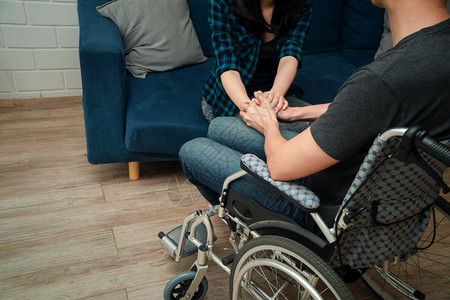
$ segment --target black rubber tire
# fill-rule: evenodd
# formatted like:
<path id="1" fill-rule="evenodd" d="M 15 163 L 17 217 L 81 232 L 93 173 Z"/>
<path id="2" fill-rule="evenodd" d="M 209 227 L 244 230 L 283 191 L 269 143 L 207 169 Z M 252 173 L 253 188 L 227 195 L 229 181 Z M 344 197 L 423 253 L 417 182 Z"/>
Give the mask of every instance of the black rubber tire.
<path id="1" fill-rule="evenodd" d="M 187 271 L 176 276 L 169 281 L 164 290 L 164 300 L 175 300 L 180 299 L 185 296 L 190 284 L 194 278 L 197 272 L 191 271 Z M 194 294 L 191 299 L 194 300 L 200 300 L 204 298 L 208 289 L 208 283 L 206 278 L 204 277 L 201 282 L 197 290 Z"/>
<path id="2" fill-rule="evenodd" d="M 266 249 L 270 252 L 273 248 L 296 259 L 299 268 L 300 264 L 304 267 L 303 270 L 310 272 L 313 270 L 320 278 L 322 283 L 334 290 L 334 294 L 331 292 L 323 298 L 330 299 L 350 299 L 354 299 L 353 295 L 339 276 L 323 259 L 306 247 L 292 240 L 278 236 L 272 236 L 268 235 L 253 239 L 245 244 L 239 251 L 233 263 L 231 271 L 229 285 L 230 299 L 233 299 L 233 291 L 235 278 L 240 269 L 248 263 L 249 259 L 253 261 L 252 255 L 259 251 L 265 252 L 261 249 Z"/>

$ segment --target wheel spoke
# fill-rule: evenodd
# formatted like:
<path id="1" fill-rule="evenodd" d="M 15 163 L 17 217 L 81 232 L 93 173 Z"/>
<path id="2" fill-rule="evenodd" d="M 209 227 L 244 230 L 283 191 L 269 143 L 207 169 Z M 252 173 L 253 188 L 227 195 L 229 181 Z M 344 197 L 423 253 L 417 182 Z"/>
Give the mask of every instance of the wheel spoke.
<path id="1" fill-rule="evenodd" d="M 264 236 L 249 241 L 239 251 L 234 261 L 230 276 L 230 288 L 234 298 L 236 294 L 241 299 L 279 299 L 283 300 L 302 299 L 334 299 L 338 298 L 345 299 L 351 298 L 351 293 L 331 267 L 313 252 L 304 246 L 294 241 L 282 237 Z M 316 287 L 316 283 L 321 280 L 320 285 Z M 315 276 L 316 271 L 320 276 Z"/>

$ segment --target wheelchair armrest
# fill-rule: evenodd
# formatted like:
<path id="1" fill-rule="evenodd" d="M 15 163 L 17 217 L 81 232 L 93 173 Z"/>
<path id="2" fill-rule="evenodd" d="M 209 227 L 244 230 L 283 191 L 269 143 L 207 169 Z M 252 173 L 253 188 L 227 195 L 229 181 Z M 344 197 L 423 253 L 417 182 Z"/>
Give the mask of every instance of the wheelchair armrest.
<path id="1" fill-rule="evenodd" d="M 282 196 L 296 205 L 301 209 L 307 212 L 316 212 L 320 206 L 320 199 L 310 190 L 304 186 L 294 182 L 275 181 L 271 177 L 266 163 L 255 155 L 253 154 L 244 154 L 241 159 L 241 168 L 254 177 L 267 185 Z"/>

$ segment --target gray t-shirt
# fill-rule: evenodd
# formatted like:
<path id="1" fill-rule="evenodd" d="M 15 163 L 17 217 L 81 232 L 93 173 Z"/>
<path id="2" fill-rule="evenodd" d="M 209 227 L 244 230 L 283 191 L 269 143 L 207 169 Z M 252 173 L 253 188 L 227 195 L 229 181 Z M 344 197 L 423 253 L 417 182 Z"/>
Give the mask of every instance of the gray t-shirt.
<path id="1" fill-rule="evenodd" d="M 328 224 L 332 223 L 332 217 L 336 212 L 336 207 L 327 209 L 326 205 L 339 205 L 347 191 L 370 146 L 377 135 L 390 128 L 420 125 L 436 138 L 441 140 L 450 138 L 450 52 L 448 48 L 450 44 L 450 19 L 439 24 L 426 28 L 403 39 L 394 47 L 380 56 L 375 62 L 359 69 L 344 83 L 327 112 L 311 125 L 311 132 L 315 141 L 327 154 L 341 162 L 330 168 L 311 176 L 307 184 L 325 203 L 322 212 Z"/>

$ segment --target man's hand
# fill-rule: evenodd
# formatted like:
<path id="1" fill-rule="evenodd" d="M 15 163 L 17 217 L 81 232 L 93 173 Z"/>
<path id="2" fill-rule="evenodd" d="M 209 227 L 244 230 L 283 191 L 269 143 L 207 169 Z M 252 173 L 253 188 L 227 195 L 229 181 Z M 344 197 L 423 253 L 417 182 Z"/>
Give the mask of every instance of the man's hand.
<path id="1" fill-rule="evenodd" d="M 288 101 L 278 92 L 271 90 L 266 92 L 265 91 L 264 95 L 269 102 L 274 111 L 277 115 L 282 111 L 288 108 Z"/>
<path id="2" fill-rule="evenodd" d="M 268 130 L 274 128 L 278 128 L 278 123 L 277 116 L 273 108 L 270 103 L 270 100 L 261 92 L 255 92 L 255 98 L 249 105 L 245 110 L 241 110 L 240 114 L 241 116 L 248 126 L 253 128 L 263 134 Z"/>

